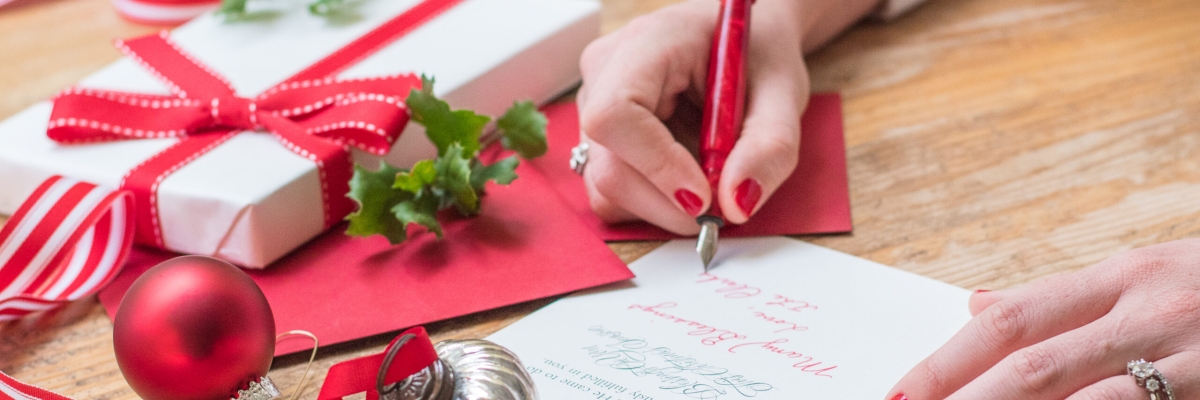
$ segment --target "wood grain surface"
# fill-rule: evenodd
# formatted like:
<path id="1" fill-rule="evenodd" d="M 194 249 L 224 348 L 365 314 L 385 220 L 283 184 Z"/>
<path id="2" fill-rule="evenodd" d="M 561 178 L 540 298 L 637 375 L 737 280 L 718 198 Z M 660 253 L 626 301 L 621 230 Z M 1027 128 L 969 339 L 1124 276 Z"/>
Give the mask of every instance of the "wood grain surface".
<path id="1" fill-rule="evenodd" d="M 1200 2 L 1193 0 L 1009 0 L 935 0 L 897 21 L 862 23 L 809 58 L 814 89 L 840 92 L 844 95 L 847 148 L 855 233 L 802 239 L 967 288 L 1002 288 L 1077 270 L 1126 249 L 1200 235 L 1200 85 Z M 8 116 L 118 58 L 109 40 L 157 30 L 124 22 L 113 15 L 107 0 L 43 0 L 0 12 L 0 118 Z M 112 355 L 111 324 L 93 299 L 50 313 L 0 325 L 0 369 L 26 381 L 81 399 L 136 399 L 123 380 Z M 435 339 L 483 337 L 548 303 L 542 300 L 429 325 Z M 326 369 L 336 362 L 381 350 L 391 336 L 382 335 L 322 350 L 304 397 L 313 399 Z M 632 18 L 674 1 L 604 0 L 604 31 L 614 31 Z M 300 357 L 279 358 L 271 376 L 288 391 L 295 387 L 304 368 Z M 659 243 L 610 244 L 624 260 L 631 261 L 656 247 Z"/>

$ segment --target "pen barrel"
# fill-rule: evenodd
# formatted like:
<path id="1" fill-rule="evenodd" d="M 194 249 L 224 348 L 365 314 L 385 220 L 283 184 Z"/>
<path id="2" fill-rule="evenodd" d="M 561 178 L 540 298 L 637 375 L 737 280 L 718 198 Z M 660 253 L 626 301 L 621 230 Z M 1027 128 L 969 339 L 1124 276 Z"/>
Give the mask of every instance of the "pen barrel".
<path id="1" fill-rule="evenodd" d="M 699 152 L 701 165 L 713 190 L 714 202 L 709 214 L 720 216 L 720 212 L 715 199 L 719 184 L 719 176 L 729 155 L 740 135 L 744 115 L 746 62 L 749 42 L 750 10 L 753 0 L 722 0 L 720 14 L 712 42 L 707 80 L 703 119 Z"/>

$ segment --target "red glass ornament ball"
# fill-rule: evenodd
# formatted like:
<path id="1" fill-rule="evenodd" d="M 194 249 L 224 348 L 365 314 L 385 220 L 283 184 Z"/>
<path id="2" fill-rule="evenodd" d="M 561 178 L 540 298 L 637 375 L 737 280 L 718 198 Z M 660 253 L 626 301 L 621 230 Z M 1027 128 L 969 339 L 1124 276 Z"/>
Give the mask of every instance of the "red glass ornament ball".
<path id="1" fill-rule="evenodd" d="M 137 394 L 146 399 L 199 400 L 229 399 L 250 382 L 266 375 L 272 363 L 275 341 L 275 327 L 272 313 L 265 297 L 257 285 L 242 271 L 229 263 L 209 257 L 186 256 L 169 260 L 150 269 L 135 281 L 124 297 L 114 320 L 114 344 L 117 361 L 124 377 Z"/>

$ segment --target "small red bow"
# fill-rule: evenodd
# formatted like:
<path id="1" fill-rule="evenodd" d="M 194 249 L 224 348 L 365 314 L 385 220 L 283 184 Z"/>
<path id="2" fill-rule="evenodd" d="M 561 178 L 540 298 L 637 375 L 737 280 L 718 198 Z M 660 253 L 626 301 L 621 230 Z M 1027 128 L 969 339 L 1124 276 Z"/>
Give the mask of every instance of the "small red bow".
<path id="1" fill-rule="evenodd" d="M 306 134 L 328 139 L 341 144 L 353 146 L 375 154 L 386 154 L 408 121 L 409 116 L 403 102 L 410 89 L 421 86 L 419 80 L 409 74 L 382 78 L 347 80 L 324 79 L 294 82 L 277 87 L 251 99 L 237 96 L 229 85 L 214 87 L 216 93 L 195 96 L 174 87 L 175 96 L 151 95 L 70 87 L 56 98 L 47 133 L 50 138 L 61 143 L 78 143 L 151 138 L 179 138 L 203 133 L 233 130 L 295 131 L 294 123 Z"/>

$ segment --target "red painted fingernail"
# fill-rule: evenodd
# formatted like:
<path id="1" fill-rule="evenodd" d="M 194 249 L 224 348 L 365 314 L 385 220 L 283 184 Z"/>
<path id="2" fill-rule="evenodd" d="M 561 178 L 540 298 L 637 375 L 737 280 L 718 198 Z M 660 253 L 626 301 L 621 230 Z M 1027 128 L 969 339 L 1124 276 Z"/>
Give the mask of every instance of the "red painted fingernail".
<path id="1" fill-rule="evenodd" d="M 904 394 L 900 393 L 893 397 L 892 398 L 891 400 L 908 400 L 908 399 Z"/>
<path id="2" fill-rule="evenodd" d="M 980 289 L 974 292 L 975 294 L 986 293 L 991 291 L 992 290 Z"/>
<path id="3" fill-rule="evenodd" d="M 703 203 L 699 196 L 689 190 L 681 189 L 674 193 L 677 201 L 687 213 L 693 216 L 698 216 L 702 210 Z"/>
<path id="4" fill-rule="evenodd" d="M 740 185 L 735 188 L 734 196 L 739 208 L 743 211 L 746 216 L 750 216 L 754 210 L 762 196 L 762 187 L 755 179 L 745 179 Z"/>

